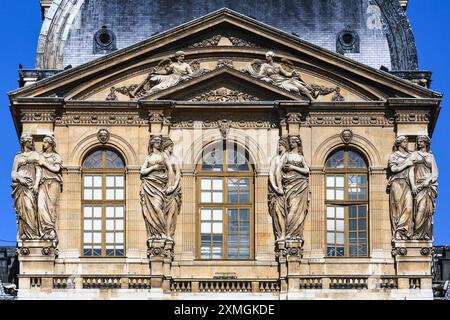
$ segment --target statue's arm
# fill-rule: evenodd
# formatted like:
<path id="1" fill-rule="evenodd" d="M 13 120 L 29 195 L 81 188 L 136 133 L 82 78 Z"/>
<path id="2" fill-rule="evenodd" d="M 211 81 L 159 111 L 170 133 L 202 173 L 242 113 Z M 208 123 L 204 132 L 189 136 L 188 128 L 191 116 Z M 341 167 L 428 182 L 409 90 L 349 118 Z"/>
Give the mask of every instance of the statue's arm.
<path id="1" fill-rule="evenodd" d="M 276 158 L 275 156 L 271 161 L 270 165 L 269 176 L 269 182 L 272 187 L 276 190 L 278 186 L 276 178 L 277 163 Z"/>
<path id="2" fill-rule="evenodd" d="M 176 158 L 177 157 L 173 157 L 173 161 L 175 169 L 174 175 L 175 177 L 174 185 L 174 189 L 176 189 L 179 185 L 181 181 L 181 169 L 179 164 Z"/>
<path id="3" fill-rule="evenodd" d="M 34 183 L 33 188 L 34 193 L 37 194 L 39 186 L 41 181 L 42 175 L 42 169 L 39 165 L 35 165 L 36 175 Z"/>
<path id="4" fill-rule="evenodd" d="M 152 172 L 153 171 L 153 167 L 148 167 L 148 156 L 145 160 L 145 161 L 141 168 L 140 173 L 142 176 L 146 176 Z"/>
<path id="5" fill-rule="evenodd" d="M 432 168 L 432 183 L 436 183 L 438 178 L 438 169 L 437 164 L 435 158 L 433 154 L 431 154 L 432 162 L 431 160 Z"/>
<path id="6" fill-rule="evenodd" d="M 13 165 L 11 172 L 11 177 L 13 182 L 20 182 L 20 178 L 17 172 L 18 166 L 18 156 L 16 155 L 14 160 Z"/>
<path id="7" fill-rule="evenodd" d="M 397 164 L 396 160 L 395 162 L 394 160 L 392 156 L 391 156 L 389 160 L 389 161 L 388 165 L 392 173 L 398 173 L 404 170 L 409 167 L 413 164 L 409 156 L 402 164 Z"/>
<path id="8" fill-rule="evenodd" d="M 302 164 L 303 162 L 303 167 L 299 167 L 294 165 L 290 165 L 292 169 L 298 172 L 303 175 L 308 175 L 310 171 L 309 167 L 308 167 L 304 158 L 303 156 Z"/>
<path id="9" fill-rule="evenodd" d="M 288 77 L 292 77 L 296 74 L 293 72 L 289 72 L 286 70 L 280 65 L 280 72 L 283 76 Z"/>
<path id="10" fill-rule="evenodd" d="M 170 193 L 174 191 L 176 187 L 174 184 L 174 173 L 170 160 L 166 154 L 164 152 L 163 154 L 164 164 L 167 170 L 168 179 L 167 192 L 168 193 Z"/>
<path id="11" fill-rule="evenodd" d="M 417 186 L 415 180 L 415 173 L 413 169 L 411 168 L 408 173 L 408 176 L 411 187 L 412 190 L 414 195 L 417 193 Z M 414 157 L 414 155 L 411 155 L 411 157 Z"/>
<path id="12" fill-rule="evenodd" d="M 53 173 L 58 173 L 61 171 L 62 167 L 62 163 L 60 157 L 58 156 L 56 161 L 52 164 L 42 160 L 39 161 L 39 165 L 42 167 L 44 167 Z"/>

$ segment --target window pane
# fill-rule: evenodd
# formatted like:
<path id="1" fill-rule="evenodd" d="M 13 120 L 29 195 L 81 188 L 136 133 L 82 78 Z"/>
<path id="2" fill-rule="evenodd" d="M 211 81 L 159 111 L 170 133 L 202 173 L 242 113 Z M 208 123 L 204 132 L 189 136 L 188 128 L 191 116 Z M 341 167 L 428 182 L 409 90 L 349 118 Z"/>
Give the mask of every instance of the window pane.
<path id="1" fill-rule="evenodd" d="M 367 179 L 366 175 L 359 175 L 358 178 L 358 184 L 360 187 L 364 187 L 366 184 L 366 177 Z"/>
<path id="2" fill-rule="evenodd" d="M 339 188 L 340 189 L 336 189 L 336 200 L 344 200 L 344 190 Z"/>
<path id="3" fill-rule="evenodd" d="M 349 230 L 352 230 L 350 231 L 356 230 L 356 220 L 354 219 L 350 219 L 349 222 Z"/>
<path id="4" fill-rule="evenodd" d="M 327 161 L 326 166 L 329 168 L 344 168 L 344 151 L 342 150 L 339 151 L 334 153 Z"/>
<path id="5" fill-rule="evenodd" d="M 205 153 L 204 157 L 203 158 L 202 170 L 205 171 L 212 171 L 216 172 L 223 171 L 223 151 L 221 146 L 217 146 L 210 151 Z"/>
<path id="6" fill-rule="evenodd" d="M 114 187 L 115 185 L 115 180 L 114 176 L 106 176 L 106 187 Z"/>
<path id="7" fill-rule="evenodd" d="M 92 220 L 84 220 L 84 230 L 92 230 Z"/>
<path id="8" fill-rule="evenodd" d="M 344 186 L 344 176 L 342 175 L 338 176 L 336 176 L 336 187 L 338 187 L 343 188 Z"/>
<path id="9" fill-rule="evenodd" d="M 124 216 L 124 207 L 122 206 L 117 206 L 116 208 L 115 206 L 115 211 L 117 219 L 118 218 L 123 218 Z"/>
<path id="10" fill-rule="evenodd" d="M 106 192 L 106 200 L 114 200 L 115 198 L 114 193 L 114 189 L 107 189 Z"/>
<path id="11" fill-rule="evenodd" d="M 333 247 L 327 247 L 327 256 L 335 256 L 335 248 Z"/>
<path id="12" fill-rule="evenodd" d="M 93 229 L 95 230 L 99 230 L 103 229 L 101 227 L 102 221 L 100 220 L 94 220 L 93 223 Z"/>
<path id="13" fill-rule="evenodd" d="M 201 179 L 201 189 L 204 190 L 210 190 L 211 188 L 211 180 L 209 179 Z"/>
<path id="14" fill-rule="evenodd" d="M 357 254 L 356 245 L 351 245 L 349 248 L 349 255 L 352 256 L 357 256 Z"/>
<path id="15" fill-rule="evenodd" d="M 344 232 L 344 221 L 342 220 L 336 220 L 336 231 Z"/>
<path id="16" fill-rule="evenodd" d="M 242 203 L 249 203 L 250 201 L 250 195 L 249 191 L 245 191 L 241 190 L 239 196 L 239 202 Z"/>
<path id="17" fill-rule="evenodd" d="M 86 189 L 85 187 L 84 192 L 84 200 L 92 200 L 93 194 L 92 189 Z"/>
<path id="18" fill-rule="evenodd" d="M 201 219 L 204 220 L 211 220 L 211 210 L 209 209 L 202 209 L 201 212 Z"/>
<path id="19" fill-rule="evenodd" d="M 124 164 L 120 156 L 114 152 L 110 150 L 107 150 L 106 153 L 106 167 L 109 168 L 123 168 L 124 166 Z"/>
<path id="20" fill-rule="evenodd" d="M 123 231 L 124 227 L 124 223 L 123 220 L 116 220 L 116 224 L 115 227 L 117 231 Z"/>
<path id="21" fill-rule="evenodd" d="M 217 234 L 221 234 L 222 232 L 222 223 L 213 223 L 213 233 Z"/>
<path id="22" fill-rule="evenodd" d="M 106 220 L 106 230 L 112 230 L 113 232 L 115 225 L 114 220 L 110 219 Z"/>
<path id="23" fill-rule="evenodd" d="M 85 245 L 87 243 L 92 243 L 92 233 L 90 232 L 84 232 L 84 241 Z"/>
<path id="24" fill-rule="evenodd" d="M 328 232 L 327 235 L 327 244 L 334 244 L 335 242 L 335 234 L 333 233 Z"/>
<path id="25" fill-rule="evenodd" d="M 116 243 L 123 243 L 124 241 L 124 234 L 121 232 L 119 232 L 115 234 L 116 238 Z"/>
<path id="26" fill-rule="evenodd" d="M 250 213 L 249 209 L 240 209 L 240 219 L 243 220 L 249 220 L 250 216 L 249 217 Z"/>
<path id="27" fill-rule="evenodd" d="M 94 212 L 94 217 L 96 218 L 100 218 L 102 213 L 101 210 L 102 212 L 102 208 L 98 206 L 97 206 L 93 208 Z"/>
<path id="28" fill-rule="evenodd" d="M 211 202 L 215 203 L 219 203 L 223 202 L 223 196 L 222 192 L 213 192 L 213 201 Z"/>
<path id="29" fill-rule="evenodd" d="M 335 185 L 335 180 L 334 176 L 327 176 L 326 179 L 326 186 L 329 187 L 334 187 Z"/>
<path id="30" fill-rule="evenodd" d="M 92 207 L 88 206 L 85 206 L 84 209 L 84 215 L 85 219 L 87 217 L 92 217 Z"/>
<path id="31" fill-rule="evenodd" d="M 326 199 L 329 200 L 334 200 L 335 196 L 334 198 L 335 194 L 335 190 L 333 189 L 328 189 L 327 187 L 327 194 Z"/>
<path id="32" fill-rule="evenodd" d="M 109 218 L 114 218 L 115 216 L 115 207 L 108 206 L 107 208 L 106 206 L 106 217 Z"/>
<path id="33" fill-rule="evenodd" d="M 93 177 L 91 176 L 84 176 L 84 186 L 87 187 L 92 187 L 93 183 Z"/>
<path id="34" fill-rule="evenodd" d="M 344 234 L 342 233 L 336 233 L 336 244 L 341 245 L 345 244 L 344 243 Z"/>
<path id="35" fill-rule="evenodd" d="M 114 242 L 114 233 L 110 232 L 106 233 L 106 242 L 110 244 L 113 244 Z"/>
<path id="36" fill-rule="evenodd" d="M 209 222 L 205 223 L 201 223 L 201 233 L 211 233 L 211 223 Z"/>
<path id="37" fill-rule="evenodd" d="M 230 223 L 230 221 L 234 221 L 238 220 L 238 209 L 228 209 L 228 219 Z"/>
<path id="38" fill-rule="evenodd" d="M 345 252 L 344 247 L 337 247 L 336 250 L 336 256 L 344 256 Z"/>
<path id="39" fill-rule="evenodd" d="M 211 201 L 211 193 L 209 192 L 201 192 L 201 202 L 208 203 L 212 202 Z"/>
<path id="40" fill-rule="evenodd" d="M 366 216 L 366 206 L 359 206 L 358 209 L 358 217 L 361 218 L 365 218 Z"/>
<path id="41" fill-rule="evenodd" d="M 327 220 L 327 231 L 334 231 L 334 224 L 335 226 L 334 220 Z"/>
<path id="42" fill-rule="evenodd" d="M 95 232 L 94 235 L 93 242 L 97 244 L 100 244 L 101 242 L 101 233 L 97 232 Z"/>
<path id="43" fill-rule="evenodd" d="M 213 220 L 216 221 L 222 221 L 222 210 L 220 209 L 214 209 L 213 212 Z"/>
<path id="44" fill-rule="evenodd" d="M 122 176 L 116 176 L 116 187 L 124 187 L 124 177 Z"/>
<path id="45" fill-rule="evenodd" d="M 363 245 L 359 245 L 358 248 L 358 255 L 361 256 L 366 256 L 367 254 L 367 248 L 365 244 L 361 244 Z"/>
<path id="46" fill-rule="evenodd" d="M 100 189 L 94 189 L 94 200 L 101 200 L 102 198 L 102 190 Z"/>
<path id="47" fill-rule="evenodd" d="M 124 200 L 124 190 L 122 189 L 116 189 L 116 200 Z"/>
<path id="48" fill-rule="evenodd" d="M 358 224 L 358 229 L 361 230 L 365 230 L 366 228 L 366 220 L 364 219 L 359 219 Z"/>
<path id="49" fill-rule="evenodd" d="M 101 188 L 102 186 L 102 177 L 100 176 L 94 176 L 93 179 L 93 183 L 94 187 Z"/>
<path id="50" fill-rule="evenodd" d="M 228 202 L 231 203 L 238 203 L 238 193 L 233 191 L 228 191 Z"/>
<path id="51" fill-rule="evenodd" d="M 350 206 L 349 209 L 349 217 L 352 218 L 356 218 L 356 213 L 357 207 L 355 206 Z"/>
<path id="52" fill-rule="evenodd" d="M 364 159 L 357 153 L 353 151 L 349 151 L 348 153 L 349 161 L 349 167 L 352 168 L 366 168 L 367 166 Z"/>
<path id="53" fill-rule="evenodd" d="M 335 217 L 334 212 L 335 212 L 335 208 L 331 206 L 327 206 L 327 218 L 333 218 Z"/>
<path id="54" fill-rule="evenodd" d="M 89 155 L 85 160 L 83 166 L 87 168 L 101 168 L 102 166 L 102 157 L 101 150 L 98 150 Z"/>
<path id="55" fill-rule="evenodd" d="M 222 179 L 214 179 L 213 182 L 213 190 L 223 190 L 223 183 Z"/>
<path id="56" fill-rule="evenodd" d="M 336 218 L 341 219 L 345 218 L 344 217 L 344 207 L 336 207 Z"/>

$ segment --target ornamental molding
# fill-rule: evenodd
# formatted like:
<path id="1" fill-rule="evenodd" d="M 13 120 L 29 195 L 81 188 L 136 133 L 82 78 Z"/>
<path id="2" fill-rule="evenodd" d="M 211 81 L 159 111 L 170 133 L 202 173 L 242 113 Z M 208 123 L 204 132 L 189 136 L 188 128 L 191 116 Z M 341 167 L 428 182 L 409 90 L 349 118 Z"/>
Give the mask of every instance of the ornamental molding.
<path id="1" fill-rule="evenodd" d="M 260 101 L 260 99 L 250 94 L 243 92 L 239 90 L 234 90 L 227 88 L 219 88 L 217 89 L 213 89 L 199 95 L 198 95 L 188 101 L 199 102 L 197 101 L 218 102 L 226 102 L 249 101 Z"/>
<path id="2" fill-rule="evenodd" d="M 397 112 L 395 115 L 395 122 L 398 123 L 429 123 L 430 119 L 430 115 L 429 112 L 423 111 L 425 112 Z"/>
<path id="3" fill-rule="evenodd" d="M 216 34 L 206 39 L 198 41 L 194 43 L 187 46 L 187 48 L 191 49 L 195 48 L 214 47 L 222 45 L 225 46 L 247 47 L 254 48 L 260 47 L 254 43 L 232 35 L 227 32 L 219 34 Z"/>
<path id="4" fill-rule="evenodd" d="M 22 123 L 26 123 L 33 122 L 31 123 L 42 122 L 54 122 L 55 120 L 55 112 L 54 110 L 42 109 L 32 109 L 28 110 L 23 108 L 20 112 L 20 118 Z"/>
<path id="5" fill-rule="evenodd" d="M 311 113 L 305 116 L 305 119 L 299 122 L 305 125 L 318 126 L 333 126 L 337 125 L 368 126 L 390 126 L 394 125 L 394 118 L 388 117 L 384 114 L 365 113 L 357 112 L 359 113 L 341 112 L 339 114 L 321 113 Z"/>
<path id="6" fill-rule="evenodd" d="M 55 119 L 55 124 L 60 125 L 128 125 L 147 125 L 149 120 L 142 118 L 138 112 L 104 112 L 68 111 L 61 116 Z"/>

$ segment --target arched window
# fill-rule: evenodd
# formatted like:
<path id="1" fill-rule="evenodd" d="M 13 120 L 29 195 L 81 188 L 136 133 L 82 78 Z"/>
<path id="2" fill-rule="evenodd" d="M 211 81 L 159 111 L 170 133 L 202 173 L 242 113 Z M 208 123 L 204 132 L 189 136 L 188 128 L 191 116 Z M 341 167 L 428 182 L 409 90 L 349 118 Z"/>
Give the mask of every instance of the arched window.
<path id="1" fill-rule="evenodd" d="M 368 172 L 366 160 L 358 152 L 348 149 L 341 149 L 331 154 L 326 163 L 325 174 L 326 184 L 326 222 L 327 256 L 333 257 L 343 257 L 347 256 L 356 257 L 368 255 Z"/>
<path id="2" fill-rule="evenodd" d="M 202 162 L 197 166 L 197 200 L 199 233 L 198 234 L 197 257 L 203 259 L 248 259 L 253 258 L 253 226 L 254 186 L 252 166 L 248 162 L 248 156 L 246 150 L 234 142 L 224 142 L 207 147 L 203 152 Z"/>
<path id="3" fill-rule="evenodd" d="M 125 210 L 125 166 L 122 157 L 114 151 L 109 149 L 97 149 L 89 154 L 84 161 L 83 166 L 83 186 L 82 199 L 83 221 L 83 256 L 124 256 L 124 232 Z"/>

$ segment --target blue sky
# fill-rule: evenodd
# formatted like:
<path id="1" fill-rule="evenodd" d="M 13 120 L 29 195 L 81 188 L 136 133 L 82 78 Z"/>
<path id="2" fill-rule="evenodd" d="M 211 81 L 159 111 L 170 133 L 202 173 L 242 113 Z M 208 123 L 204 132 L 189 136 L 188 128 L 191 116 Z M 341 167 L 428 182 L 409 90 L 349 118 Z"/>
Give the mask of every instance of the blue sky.
<path id="1" fill-rule="evenodd" d="M 16 1 L 2 1 L 0 8 L 0 33 L 2 41 L 2 48 L 0 52 L 0 68 L 1 72 L 0 91 L 0 130 L 2 141 L 0 157 L 0 246 L 15 244 L 3 240 L 14 241 L 16 236 L 16 224 L 11 195 L 10 180 L 10 172 L 14 156 L 19 149 L 18 140 L 9 110 L 9 101 L 6 93 L 18 87 L 18 63 L 22 64 L 26 68 L 34 68 L 36 47 L 42 21 L 38 0 L 20 0 Z M 432 150 L 436 156 L 439 168 L 439 195 L 437 201 L 437 209 L 435 215 L 435 245 L 444 244 L 450 245 L 450 178 L 450 168 L 448 159 L 450 155 L 449 133 L 450 113 L 449 109 L 450 77 L 450 28 L 448 24 L 448 17 L 450 13 L 450 0 L 410 0 L 408 14 L 414 33 L 418 50 L 420 69 L 433 71 L 433 78 L 432 89 L 445 94 L 440 115 L 433 137 Z"/>

